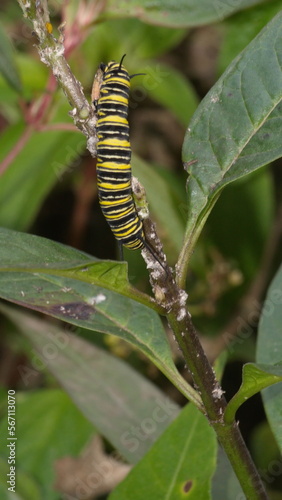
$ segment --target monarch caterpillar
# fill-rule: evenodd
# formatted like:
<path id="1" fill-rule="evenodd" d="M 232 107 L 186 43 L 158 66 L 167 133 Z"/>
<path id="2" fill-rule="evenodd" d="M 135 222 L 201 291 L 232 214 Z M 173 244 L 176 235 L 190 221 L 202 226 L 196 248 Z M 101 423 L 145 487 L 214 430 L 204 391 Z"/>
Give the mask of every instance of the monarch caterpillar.
<path id="1" fill-rule="evenodd" d="M 101 63 L 95 77 L 92 90 L 92 100 L 97 113 L 97 124 L 96 128 L 98 140 L 97 147 L 97 182 L 99 202 L 103 213 L 115 237 L 121 246 L 134 250 L 146 247 L 160 264 L 159 259 L 146 241 L 143 229 L 143 224 L 137 212 L 132 192 L 131 179 L 131 149 L 129 137 L 128 110 L 128 105 L 130 85 L 130 80 L 134 75 L 130 75 L 122 64 L 125 54 L 119 63 L 112 61 L 107 64 Z"/>

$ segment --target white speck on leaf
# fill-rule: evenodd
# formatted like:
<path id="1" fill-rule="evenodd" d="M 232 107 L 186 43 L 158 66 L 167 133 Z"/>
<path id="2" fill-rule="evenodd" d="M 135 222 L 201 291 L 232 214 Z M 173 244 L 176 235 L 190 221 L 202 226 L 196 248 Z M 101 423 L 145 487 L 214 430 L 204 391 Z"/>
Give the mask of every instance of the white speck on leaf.
<path id="1" fill-rule="evenodd" d="M 99 304 L 104 301 L 106 300 L 106 296 L 104 294 L 100 293 L 96 296 L 90 297 L 91 298 L 87 299 L 87 303 L 90 305 L 95 305 Z"/>
<path id="2" fill-rule="evenodd" d="M 219 100 L 219 96 L 217 95 L 212 95 L 211 98 L 211 102 L 213 103 L 217 103 Z"/>

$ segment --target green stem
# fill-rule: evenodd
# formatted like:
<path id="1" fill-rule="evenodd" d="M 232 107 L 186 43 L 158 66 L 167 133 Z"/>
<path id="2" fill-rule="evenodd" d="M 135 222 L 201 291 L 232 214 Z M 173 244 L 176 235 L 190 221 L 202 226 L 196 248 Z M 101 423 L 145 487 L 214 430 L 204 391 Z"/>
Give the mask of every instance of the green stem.
<path id="1" fill-rule="evenodd" d="M 241 487 L 246 496 L 246 499 L 251 500 L 270 500 L 267 494 L 263 483 L 249 453 L 236 422 L 235 421 L 232 425 L 214 426 L 218 438 L 227 455 L 235 473 L 241 485 Z"/>
<path id="2" fill-rule="evenodd" d="M 192 255 L 197 241 L 201 233 L 207 219 L 220 194 L 220 191 L 209 203 L 205 208 L 204 212 L 199 214 L 199 216 L 195 219 L 190 220 L 190 224 L 188 220 L 188 222 L 184 238 L 183 246 L 179 256 L 178 261 L 176 265 L 177 274 L 176 275 L 176 282 L 180 289 L 185 289 L 185 285 L 188 267 Z"/>
<path id="3" fill-rule="evenodd" d="M 156 362 L 156 359 L 151 358 L 153 363 L 157 366 L 160 370 L 183 395 L 186 399 L 192 403 L 198 408 L 201 413 L 205 414 L 205 410 L 202 403 L 201 398 L 198 392 L 178 373 L 176 369 L 173 369 L 165 363 L 163 364 Z"/>
<path id="4" fill-rule="evenodd" d="M 167 266 L 161 243 L 156 232 L 153 222 L 148 218 L 144 222 L 145 237 L 154 248 L 166 272 L 160 273 L 159 268 L 155 268 L 154 260 L 146 248 L 141 252 L 150 271 L 150 280 L 157 300 L 166 311 L 166 317 L 181 350 L 188 368 L 191 373 L 196 388 L 201 397 L 205 413 L 227 455 L 248 500 L 268 500 L 264 486 L 244 442 L 239 429 L 235 421 L 228 425 L 224 420 L 224 415 L 227 404 L 220 386 L 216 378 L 215 373 L 206 356 L 199 339 L 186 306 L 187 295 L 185 291 L 179 288 L 173 276 L 171 269 Z"/>
<path id="5" fill-rule="evenodd" d="M 181 319 L 181 309 L 175 304 L 174 308 L 167 315 L 168 320 L 177 340 L 193 378 L 195 384 L 202 398 L 206 413 L 209 420 L 216 433 L 218 438 L 226 453 L 237 476 L 243 490 L 248 500 L 269 500 L 261 479 L 244 442 L 236 422 L 233 422 L 231 425 L 224 422 L 224 414 L 226 407 L 226 402 L 221 387 L 216 379 L 215 374 L 205 355 L 188 312 Z"/>

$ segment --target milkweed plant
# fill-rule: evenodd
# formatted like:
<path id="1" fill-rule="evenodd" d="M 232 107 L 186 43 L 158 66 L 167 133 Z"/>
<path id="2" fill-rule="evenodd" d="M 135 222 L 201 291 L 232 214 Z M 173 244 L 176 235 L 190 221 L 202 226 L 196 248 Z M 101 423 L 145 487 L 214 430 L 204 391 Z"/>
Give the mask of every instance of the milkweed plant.
<path id="1" fill-rule="evenodd" d="M 282 115 L 282 15 L 278 1 L 241 0 L 236 2 L 191 0 L 177 4 L 169 0 L 153 5 L 145 0 L 121 2 L 18 0 L 24 19 L 8 7 L 4 17 L 14 22 L 13 37 L 15 52 L 1 27 L 0 88 L 3 97 L 0 200 L 1 250 L 0 288 L 3 337 L 15 357 L 15 375 L 2 384 L 1 435 L 8 437 L 13 428 L 15 455 L 7 447 L 7 440 L 1 444 L 1 498 L 57 499 L 62 498 L 156 499 L 278 500 L 281 477 L 282 338 L 281 333 L 282 276 L 279 259 L 282 204 L 277 167 L 282 153 L 280 122 Z M 149 161 L 150 151 L 138 124 L 138 110 L 147 101 L 167 110 L 166 135 L 173 144 L 178 126 L 183 132 L 182 160 L 173 171 Z M 36 225 L 44 201 L 67 176 L 75 184 L 77 221 L 73 216 L 74 237 L 64 240 L 68 245 L 38 235 L 49 236 Z M 126 247 L 122 260 L 109 260 L 103 230 L 87 230 L 88 238 L 102 245 L 101 258 L 93 257 L 84 246 L 77 250 L 76 239 L 92 199 L 97 199 L 120 247 Z M 209 34 L 208 48 L 216 41 L 220 77 L 201 89 L 187 63 L 186 44 L 198 38 L 198 56 L 206 43 L 204 33 Z M 229 366 L 243 360 L 238 387 L 229 388 Z M 254 434 L 245 435 L 244 404 L 248 400 Z M 256 426 L 256 400 L 267 418 Z M 7 384 L 9 397 L 14 393 L 15 417 L 7 407 Z M 57 219 L 61 234 L 65 229 L 62 219 Z M 172 65 L 174 49 L 179 70 Z M 87 166 L 80 174 L 81 157 Z M 146 130 L 147 137 L 154 134 L 153 127 Z M 208 71 L 203 57 L 201 71 Z"/>

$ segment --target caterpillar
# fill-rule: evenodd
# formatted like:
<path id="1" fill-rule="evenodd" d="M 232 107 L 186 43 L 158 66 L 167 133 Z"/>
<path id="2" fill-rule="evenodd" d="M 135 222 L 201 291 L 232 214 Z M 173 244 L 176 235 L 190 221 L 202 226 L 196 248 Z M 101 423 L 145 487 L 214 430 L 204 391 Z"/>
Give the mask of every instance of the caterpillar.
<path id="1" fill-rule="evenodd" d="M 119 63 L 112 61 L 107 64 L 101 63 L 95 77 L 92 90 L 92 100 L 97 113 L 97 124 L 96 128 L 98 140 L 97 147 L 97 178 L 98 196 L 101 209 L 115 237 L 121 246 L 134 250 L 146 247 L 160 264 L 163 267 L 155 253 L 145 239 L 142 221 L 139 216 L 133 198 L 131 182 L 132 177 L 131 170 L 131 149 L 129 135 L 129 125 L 127 120 L 130 85 L 130 80 L 134 75 L 130 76 L 123 64 L 124 55 Z"/>

